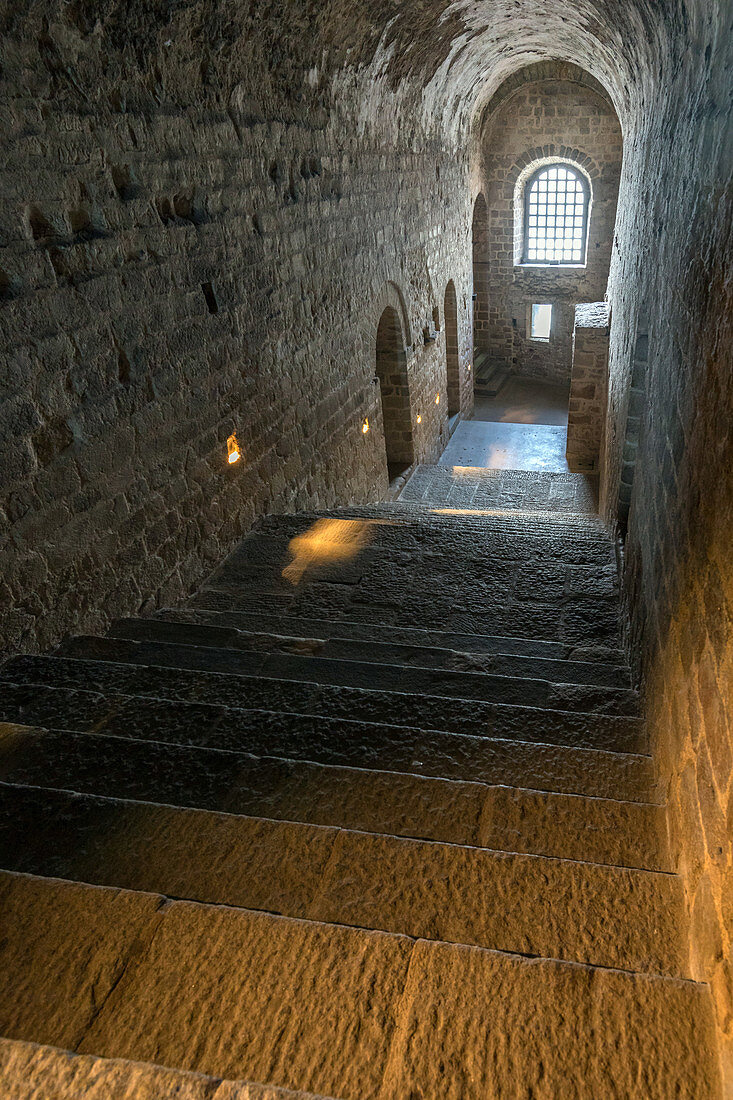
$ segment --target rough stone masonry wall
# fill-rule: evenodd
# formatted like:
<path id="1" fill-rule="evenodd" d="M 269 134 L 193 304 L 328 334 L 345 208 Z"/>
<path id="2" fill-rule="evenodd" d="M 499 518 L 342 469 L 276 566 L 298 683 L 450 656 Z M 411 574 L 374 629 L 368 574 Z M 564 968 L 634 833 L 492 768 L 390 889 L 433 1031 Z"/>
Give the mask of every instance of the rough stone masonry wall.
<path id="1" fill-rule="evenodd" d="M 6 20 L 0 81 L 4 151 L 0 184 L 0 553 L 1 649 L 47 647 L 69 630 L 102 630 L 109 618 L 177 600 L 209 573 L 261 512 L 379 499 L 387 485 L 378 385 L 374 385 L 376 332 L 383 306 L 402 294 L 410 375 L 423 416 L 414 433 L 417 460 L 433 460 L 446 443 L 447 400 L 438 406 L 424 396 L 447 391 L 443 295 L 449 278 L 457 285 L 461 373 L 470 356 L 470 202 L 464 161 L 436 147 L 417 153 L 332 136 L 324 111 L 311 101 L 299 111 L 254 98 L 266 80 L 245 54 L 218 80 L 201 42 L 228 35 L 204 5 L 185 7 L 182 26 L 152 25 L 152 14 L 129 8 L 130 31 L 111 21 L 84 20 L 84 6 L 44 5 Z M 442 333 L 428 345 L 421 333 L 439 306 Z M 226 439 L 236 431 L 244 459 L 227 464 Z M 374 430 L 362 435 L 365 416 Z"/>
<path id="2" fill-rule="evenodd" d="M 664 90 L 647 112 L 640 113 L 626 143 L 618 232 L 621 245 L 611 278 L 612 317 L 609 417 L 606 445 L 605 508 L 611 520 L 616 514 L 627 411 L 633 392 L 637 329 L 647 332 L 644 411 L 637 452 L 625 550 L 625 583 L 632 620 L 631 648 L 640 660 L 654 754 L 669 803 L 672 846 L 686 884 L 694 977 L 711 983 L 716 1008 L 728 1096 L 733 1088 L 733 425 L 733 321 L 730 108 L 731 38 L 722 6 L 711 10 L 698 6 L 688 13 L 685 42 L 673 45 L 662 67 Z"/>
<path id="3" fill-rule="evenodd" d="M 491 357 L 524 376 L 565 383 L 569 382 L 575 304 L 602 300 L 605 296 L 613 237 L 622 154 L 621 129 L 614 109 L 603 89 L 577 66 L 545 61 L 524 70 L 500 90 L 484 111 L 482 144 L 489 216 L 488 347 Z M 583 168 L 591 180 L 592 201 L 585 267 L 537 267 L 518 263 L 516 192 L 518 178 L 549 157 L 567 159 Z M 532 303 L 553 304 L 552 330 L 549 343 L 529 339 L 529 308 Z"/>
<path id="4" fill-rule="evenodd" d="M 570 469 L 574 471 L 598 471 L 606 412 L 609 339 L 609 310 L 606 303 L 586 303 L 576 306 L 572 343 L 572 366 L 568 416 L 566 455 Z"/>

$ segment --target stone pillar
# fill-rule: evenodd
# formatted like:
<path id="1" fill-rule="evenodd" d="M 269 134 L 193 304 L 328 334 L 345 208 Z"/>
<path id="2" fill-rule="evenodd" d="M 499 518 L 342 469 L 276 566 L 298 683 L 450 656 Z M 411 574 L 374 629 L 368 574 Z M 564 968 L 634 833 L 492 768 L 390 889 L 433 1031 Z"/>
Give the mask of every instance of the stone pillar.
<path id="1" fill-rule="evenodd" d="M 609 345 L 610 307 L 605 303 L 584 303 L 576 306 L 573 335 L 571 380 L 566 455 L 571 471 L 595 471 L 599 468 L 602 437 L 605 419 Z"/>

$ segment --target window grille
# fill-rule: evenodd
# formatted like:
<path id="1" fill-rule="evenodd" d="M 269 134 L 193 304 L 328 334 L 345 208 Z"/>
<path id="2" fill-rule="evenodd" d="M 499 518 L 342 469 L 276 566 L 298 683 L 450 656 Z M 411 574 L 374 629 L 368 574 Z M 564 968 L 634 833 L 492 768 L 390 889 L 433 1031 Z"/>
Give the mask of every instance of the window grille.
<path id="1" fill-rule="evenodd" d="M 581 264 L 585 262 L 589 194 L 588 183 L 580 173 L 565 165 L 544 166 L 534 173 L 527 182 L 525 189 L 524 263 L 540 264 Z"/>

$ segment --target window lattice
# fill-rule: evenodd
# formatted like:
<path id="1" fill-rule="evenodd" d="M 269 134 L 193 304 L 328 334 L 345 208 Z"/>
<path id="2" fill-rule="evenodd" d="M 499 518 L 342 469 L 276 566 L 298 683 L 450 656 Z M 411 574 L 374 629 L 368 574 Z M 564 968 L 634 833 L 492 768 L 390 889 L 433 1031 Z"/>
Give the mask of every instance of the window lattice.
<path id="1" fill-rule="evenodd" d="M 580 263 L 584 262 L 588 200 L 587 186 L 578 173 L 565 166 L 554 165 L 536 172 L 528 187 L 525 214 L 525 263 Z"/>

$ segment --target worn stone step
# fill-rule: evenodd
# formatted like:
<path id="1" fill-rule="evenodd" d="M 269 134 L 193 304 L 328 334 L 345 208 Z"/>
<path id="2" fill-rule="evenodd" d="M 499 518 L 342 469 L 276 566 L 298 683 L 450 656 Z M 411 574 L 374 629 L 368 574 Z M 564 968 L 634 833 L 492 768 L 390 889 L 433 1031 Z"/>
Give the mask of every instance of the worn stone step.
<path id="1" fill-rule="evenodd" d="M 114 620 L 108 636 L 141 640 L 162 641 L 207 647 L 228 648 L 260 653 L 279 652 L 377 664 L 398 665 L 524 678 L 533 678 L 556 683 L 570 683 L 630 689 L 630 669 L 601 662 L 577 661 L 501 653 L 480 654 L 416 643 L 346 638 L 341 637 L 338 628 L 331 625 L 331 637 L 323 638 L 313 635 L 287 636 L 248 631 L 214 623 L 197 623 L 176 618 L 173 612 L 164 618 Z"/>
<path id="2" fill-rule="evenodd" d="M 65 657 L 147 665 L 287 681 L 291 680 L 388 693 L 400 692 L 449 699 L 527 705 L 543 708 L 634 716 L 639 712 L 637 694 L 629 689 L 567 683 L 559 684 L 537 679 L 382 664 L 276 652 L 270 654 L 231 648 L 219 648 L 165 641 L 83 635 L 69 638 L 54 651 Z M 150 627 L 165 634 L 166 625 Z"/>
<path id="3" fill-rule="evenodd" d="M 552 472 L 531 473 L 520 471 L 507 471 L 468 467 L 418 465 L 400 495 L 400 501 L 404 503 L 426 503 L 433 506 L 444 505 L 459 509 L 492 509 L 556 512 L 578 514 L 596 514 L 598 510 L 598 477 L 592 475 Z"/>
<path id="4" fill-rule="evenodd" d="M 535 590 L 527 589 L 528 599 L 495 596 L 482 605 L 466 596 L 463 607 L 449 588 L 425 601 L 420 592 L 402 594 L 395 600 L 386 592 L 382 601 L 378 595 L 356 589 L 354 585 L 314 582 L 293 593 L 256 591 L 248 584 L 225 586 L 204 585 L 190 600 L 189 607 L 217 611 L 277 615 L 300 619 L 305 617 L 328 618 L 397 626 L 403 629 L 435 630 L 474 634 L 500 634 L 521 637 L 532 634 L 539 638 L 574 646 L 619 648 L 621 644 L 617 604 L 607 599 L 571 599 L 553 603 L 534 598 Z"/>
<path id="5" fill-rule="evenodd" d="M 186 747 L 160 742 L 0 725 L 0 779 L 11 783 L 304 822 L 573 859 L 653 870 L 669 870 L 663 807 L 653 804 L 571 795 L 375 768 L 363 769 L 207 748 Z"/>
<path id="6" fill-rule="evenodd" d="M 687 976 L 688 965 L 682 886 L 676 875 L 419 839 L 221 813 L 200 813 L 178 807 L 109 799 L 63 791 L 0 784 L 0 868 L 155 892 L 201 901 L 275 911 L 285 915 L 628 970 Z"/>
<path id="7" fill-rule="evenodd" d="M 605 646 L 588 647 L 521 637 L 463 634 L 434 630 L 405 629 L 390 625 L 339 620 L 299 617 L 295 622 L 283 616 L 252 613 L 210 611 L 200 608 L 181 607 L 159 609 L 153 617 L 165 621 L 218 625 L 256 634 L 285 635 L 296 626 L 300 635 L 307 638 L 327 639 L 336 638 L 357 641 L 380 641 L 453 650 L 468 654 L 486 655 L 503 654 L 529 658 L 533 657 L 559 661 L 607 664 L 616 667 L 626 667 L 626 657 L 622 650 Z"/>
<path id="8" fill-rule="evenodd" d="M 56 688 L 37 683 L 18 685 L 5 682 L 0 685 L 0 721 L 196 747 L 211 748 L 370 770 L 384 770 L 627 801 L 656 802 L 655 778 L 651 758 L 647 756 L 525 741 L 463 735 L 339 718 L 181 702 L 149 697 L 112 695 L 66 687 Z"/>
<path id="9" fill-rule="evenodd" d="M 148 1061 L 223 1078 L 253 1080 L 353 1100 L 404 1100 L 435 1095 L 437 1079 L 443 1094 L 473 1100 L 500 1095 L 638 1096 L 662 1100 L 674 1095 L 710 1100 L 720 1095 L 709 988 L 689 981 L 519 956 L 483 949 L 185 901 L 171 901 L 162 896 L 9 873 L 0 874 L 0 898 L 6 926 L 0 945 L 0 1034 L 106 1057 Z"/>
<path id="10" fill-rule="evenodd" d="M 323 1096 L 244 1081 L 224 1080 L 193 1072 L 172 1069 L 148 1062 L 138 1062 L 126 1059 L 103 1058 L 30 1042 L 0 1038 L 0 1086 L 4 1100 L 83 1100 L 170 1100 L 247 1100 L 330 1100 Z"/>
<path id="11" fill-rule="evenodd" d="M 453 699 L 323 685 L 315 683 L 229 675 L 193 670 L 43 656 L 13 657 L 0 668 L 0 674 L 6 682 L 87 689 L 106 695 L 133 695 L 254 710 L 288 712 L 330 718 L 342 718 L 484 737 L 496 737 L 601 749 L 613 752 L 644 752 L 646 741 L 643 723 L 640 718 L 562 711 Z"/>
<path id="12" fill-rule="evenodd" d="M 538 596 L 548 601 L 563 594 L 618 596 L 617 563 L 604 545 L 602 553 L 589 547 L 563 552 L 556 545 L 543 542 L 533 548 L 522 542 L 505 541 L 498 546 L 493 541 L 477 543 L 453 541 L 439 552 L 435 545 L 406 544 L 404 539 L 384 548 L 375 542 L 363 548 L 339 541 L 339 528 L 329 535 L 334 542 L 321 546 L 316 523 L 314 532 L 305 531 L 288 539 L 282 537 L 248 536 L 208 579 L 212 585 L 225 587 L 245 583 L 262 591 L 293 593 L 299 586 L 315 581 L 361 586 L 366 589 L 392 590 L 397 601 L 406 589 L 423 588 L 423 600 L 433 599 L 448 584 L 457 598 L 471 599 L 488 594 L 490 585 L 501 591 L 522 595 L 531 566 Z"/>
<path id="13" fill-rule="evenodd" d="M 526 493 L 512 476 L 520 471 L 483 470 L 486 477 L 476 480 L 477 467 L 456 475 L 450 466 L 437 468 L 443 491 L 448 485 L 449 475 L 454 487 L 458 480 L 463 483 L 453 494 L 453 500 L 408 497 L 404 494 L 396 500 L 284 515 L 291 519 L 301 518 L 311 522 L 321 518 L 356 519 L 396 523 L 437 531 L 447 528 L 485 536 L 505 532 L 515 536 L 541 537 L 577 531 L 588 537 L 596 537 L 599 541 L 608 540 L 608 532 L 595 507 L 568 508 L 572 495 L 555 492 L 550 501 L 551 487 L 546 484 L 536 493 L 534 504 L 529 504 Z M 427 473 L 421 469 L 414 488 L 421 491 L 439 483 L 432 476 L 437 467 L 429 467 Z M 263 517 L 262 527 L 268 526 L 272 516 Z M 464 489 L 475 497 L 469 505 Z M 409 480 L 418 474 L 417 468 Z M 585 493 L 586 503 L 591 497 Z"/>

